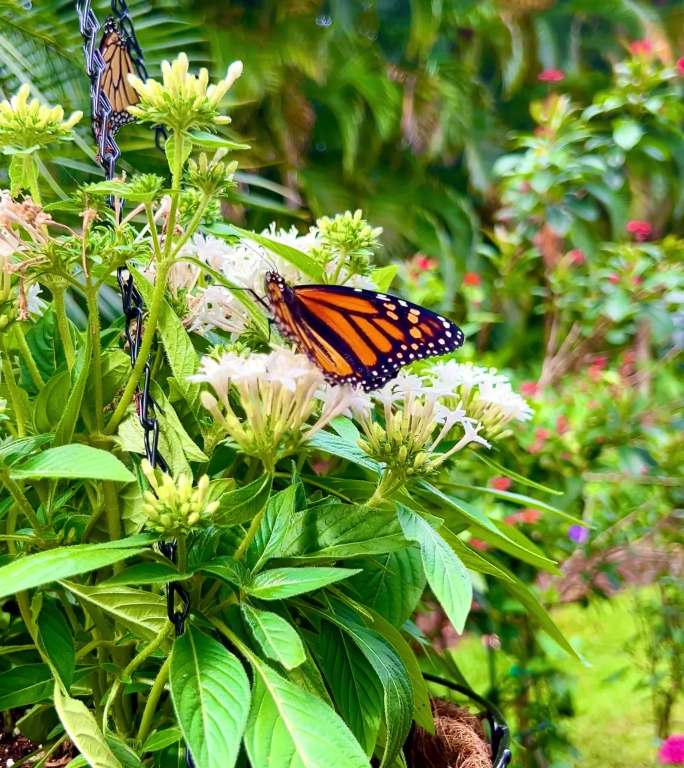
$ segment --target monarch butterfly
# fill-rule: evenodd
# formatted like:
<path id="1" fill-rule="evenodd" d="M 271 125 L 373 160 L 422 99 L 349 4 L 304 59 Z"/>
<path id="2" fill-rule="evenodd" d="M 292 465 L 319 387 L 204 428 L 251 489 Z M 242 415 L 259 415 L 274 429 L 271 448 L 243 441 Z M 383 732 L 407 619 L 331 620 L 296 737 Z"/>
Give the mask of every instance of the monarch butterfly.
<path id="1" fill-rule="evenodd" d="M 395 377 L 401 367 L 425 357 L 445 354 L 462 346 L 465 337 L 461 329 L 440 315 L 397 297 L 358 288 L 330 285 L 313 285 L 289 286 L 278 272 L 268 271 L 265 278 L 268 305 L 280 333 L 289 340 L 317 366 L 330 383 L 361 385 L 365 391 L 376 389 Z"/>
<path id="2" fill-rule="evenodd" d="M 133 121 L 133 116 L 127 111 L 127 107 L 136 104 L 139 100 L 139 96 L 128 82 L 127 77 L 129 73 L 140 74 L 138 67 L 131 55 L 131 48 L 132 42 L 126 33 L 120 29 L 115 17 L 108 17 L 104 24 L 104 32 L 99 49 L 105 64 L 100 76 L 100 88 L 110 102 L 112 109 L 109 121 L 109 129 L 112 136 L 124 125 Z M 94 133 L 99 134 L 97 125 Z"/>

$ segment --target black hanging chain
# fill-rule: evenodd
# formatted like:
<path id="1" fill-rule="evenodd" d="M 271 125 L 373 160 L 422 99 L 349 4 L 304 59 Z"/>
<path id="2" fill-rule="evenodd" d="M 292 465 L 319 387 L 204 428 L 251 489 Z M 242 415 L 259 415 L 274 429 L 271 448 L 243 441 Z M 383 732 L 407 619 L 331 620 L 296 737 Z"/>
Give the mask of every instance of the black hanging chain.
<path id="1" fill-rule="evenodd" d="M 114 136 L 122 123 L 101 87 L 102 79 L 106 64 L 100 50 L 100 32 L 102 28 L 91 6 L 91 0 L 77 0 L 76 7 L 82 36 L 86 70 L 90 83 L 92 126 L 97 145 L 97 161 L 102 167 L 107 181 L 114 178 L 117 161 L 121 153 Z M 142 296 L 136 287 L 130 271 L 125 265 L 117 269 L 117 278 L 122 300 L 122 308 L 125 319 L 125 335 L 130 351 L 131 367 L 136 366 L 142 341 L 145 306 Z M 142 386 L 138 387 L 135 397 L 136 412 L 143 431 L 146 457 L 152 466 L 168 472 L 169 466 L 158 450 L 159 424 L 155 414 L 160 409 L 150 394 L 151 366 L 149 357 L 145 362 Z M 109 24 L 114 23 L 126 47 L 141 80 L 147 80 L 147 71 L 125 0 L 111 0 L 112 15 L 105 23 L 105 35 Z M 170 582 L 167 587 L 167 613 L 170 622 L 174 625 L 176 636 L 183 634 L 190 606 L 188 593 L 179 582 Z M 159 545 L 160 552 L 172 562 L 176 562 L 176 541 L 161 541 Z M 186 749 L 186 763 L 190 768 L 194 766 L 190 752 Z M 156 142 L 159 147 L 160 136 L 164 136 L 163 128 L 157 127 Z M 177 597 L 181 607 L 176 609 Z"/>

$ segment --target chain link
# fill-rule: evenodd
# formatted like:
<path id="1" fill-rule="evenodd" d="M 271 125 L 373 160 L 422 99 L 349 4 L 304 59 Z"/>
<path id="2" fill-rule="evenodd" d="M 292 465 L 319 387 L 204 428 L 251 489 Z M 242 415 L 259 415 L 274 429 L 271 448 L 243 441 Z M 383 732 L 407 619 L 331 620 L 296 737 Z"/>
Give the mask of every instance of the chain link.
<path id="1" fill-rule="evenodd" d="M 118 126 L 112 120 L 113 108 L 101 87 L 102 77 L 106 64 L 99 48 L 101 26 L 91 6 L 91 0 L 77 0 L 76 6 L 83 43 L 86 72 L 90 80 L 92 127 L 97 144 L 96 160 L 103 169 L 106 180 L 114 179 L 117 161 L 121 153 L 114 136 Z M 125 326 L 124 332 L 129 348 L 131 366 L 134 367 L 139 357 L 142 340 L 145 307 L 143 298 L 136 287 L 130 270 L 125 265 L 117 269 L 117 279 L 121 295 Z M 138 387 L 135 397 L 136 412 L 143 431 L 146 457 L 152 466 L 168 472 L 168 464 L 158 450 L 159 428 L 156 412 L 161 410 L 150 394 L 151 366 L 149 356 L 144 365 L 142 387 Z M 111 0 L 112 15 L 104 24 L 114 23 L 126 45 L 139 77 L 143 80 L 147 80 L 147 71 L 125 0 Z M 183 634 L 190 606 L 188 593 L 177 581 L 167 584 L 167 613 L 170 622 L 174 625 L 176 636 Z M 159 551 L 172 562 L 176 562 L 176 541 L 159 542 Z M 156 145 L 160 146 L 161 137 L 165 135 L 161 127 L 156 128 Z M 190 753 L 186 748 L 186 763 L 189 768 L 195 768 Z M 176 608 L 177 597 L 180 602 L 180 609 Z"/>

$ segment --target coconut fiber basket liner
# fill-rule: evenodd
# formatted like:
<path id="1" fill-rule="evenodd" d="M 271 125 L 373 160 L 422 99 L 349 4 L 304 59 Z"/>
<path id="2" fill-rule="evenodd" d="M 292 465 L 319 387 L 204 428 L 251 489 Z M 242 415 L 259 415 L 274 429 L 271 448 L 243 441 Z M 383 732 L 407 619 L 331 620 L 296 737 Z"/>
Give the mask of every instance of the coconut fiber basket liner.
<path id="1" fill-rule="evenodd" d="M 489 745 L 491 749 L 491 765 L 495 768 L 505 768 L 510 765 L 511 757 L 509 728 L 500 710 L 490 702 L 469 688 L 442 677 L 430 674 L 424 673 L 425 680 L 442 686 L 460 694 L 475 703 L 489 725 Z M 420 768 L 416 764 L 413 768 Z"/>

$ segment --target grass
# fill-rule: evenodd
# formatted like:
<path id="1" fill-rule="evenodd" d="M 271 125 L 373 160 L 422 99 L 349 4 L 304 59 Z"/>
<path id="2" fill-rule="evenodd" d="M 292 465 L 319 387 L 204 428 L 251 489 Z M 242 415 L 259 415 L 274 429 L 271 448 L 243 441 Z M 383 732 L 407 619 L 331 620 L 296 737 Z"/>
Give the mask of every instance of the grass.
<path id="1" fill-rule="evenodd" d="M 578 605 L 563 606 L 554 612 L 554 620 L 590 665 L 586 666 L 574 659 L 563 659 L 566 670 L 576 677 L 575 701 L 576 717 L 568 722 L 572 739 L 581 756 L 569 765 L 573 768 L 650 768 L 656 766 L 657 743 L 655 739 L 648 691 L 638 687 L 640 671 L 635 660 L 627 651 L 627 644 L 636 631 L 630 594 L 623 594 L 610 600 L 596 601 L 585 608 Z M 477 639 L 467 638 L 457 648 L 455 658 L 476 689 L 485 690 L 487 684 L 484 653 Z M 684 705 L 680 705 L 675 713 L 674 732 L 684 732 Z"/>

